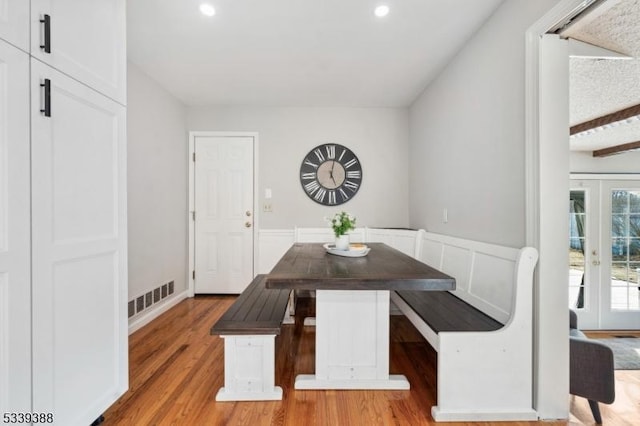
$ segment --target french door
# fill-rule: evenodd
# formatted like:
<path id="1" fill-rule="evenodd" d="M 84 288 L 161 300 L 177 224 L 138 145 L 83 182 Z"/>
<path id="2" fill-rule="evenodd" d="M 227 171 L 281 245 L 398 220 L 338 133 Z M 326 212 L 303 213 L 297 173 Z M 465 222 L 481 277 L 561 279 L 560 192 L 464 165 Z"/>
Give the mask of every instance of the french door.
<path id="1" fill-rule="evenodd" d="M 570 196 L 570 229 L 569 306 L 578 313 L 580 327 L 588 329 L 640 329 L 640 180 L 596 180 L 572 180 Z"/>

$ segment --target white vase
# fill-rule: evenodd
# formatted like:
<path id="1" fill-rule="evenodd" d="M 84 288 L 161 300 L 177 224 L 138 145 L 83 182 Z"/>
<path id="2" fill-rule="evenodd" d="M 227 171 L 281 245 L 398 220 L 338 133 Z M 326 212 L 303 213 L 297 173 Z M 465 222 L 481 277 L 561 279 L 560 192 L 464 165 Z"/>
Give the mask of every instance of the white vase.
<path id="1" fill-rule="evenodd" d="M 346 234 L 345 235 L 341 235 L 336 237 L 335 241 L 335 245 L 336 249 L 341 250 L 348 250 L 349 248 L 349 236 L 350 235 Z"/>

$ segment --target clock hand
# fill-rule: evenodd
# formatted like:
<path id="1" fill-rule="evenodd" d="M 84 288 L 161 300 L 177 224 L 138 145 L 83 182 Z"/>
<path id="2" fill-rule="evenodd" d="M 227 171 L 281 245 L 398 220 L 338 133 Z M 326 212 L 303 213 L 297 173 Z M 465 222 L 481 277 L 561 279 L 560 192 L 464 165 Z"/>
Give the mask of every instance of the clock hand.
<path id="1" fill-rule="evenodd" d="M 337 186 L 337 184 L 333 175 L 333 171 L 335 166 L 335 161 L 332 162 L 332 167 L 330 171 L 330 177 L 334 184 L 335 185 Z"/>

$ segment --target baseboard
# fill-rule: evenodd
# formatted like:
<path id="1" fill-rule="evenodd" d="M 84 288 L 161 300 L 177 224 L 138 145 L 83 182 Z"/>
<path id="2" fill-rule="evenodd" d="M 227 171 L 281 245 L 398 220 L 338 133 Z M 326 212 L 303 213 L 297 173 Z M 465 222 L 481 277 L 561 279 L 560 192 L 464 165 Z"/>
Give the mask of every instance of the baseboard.
<path id="1" fill-rule="evenodd" d="M 155 319 L 188 297 L 188 292 L 186 290 L 181 293 L 176 294 L 174 297 L 168 298 L 161 302 L 155 305 L 141 316 L 134 319 L 133 321 L 129 323 L 128 331 L 130 335 Z"/>
<path id="2" fill-rule="evenodd" d="M 468 422 L 491 421 L 537 421 L 538 417 L 537 413 L 534 409 L 518 411 L 482 411 L 477 409 L 444 411 L 437 406 L 433 406 L 431 411 L 433 417 L 436 422 Z"/>

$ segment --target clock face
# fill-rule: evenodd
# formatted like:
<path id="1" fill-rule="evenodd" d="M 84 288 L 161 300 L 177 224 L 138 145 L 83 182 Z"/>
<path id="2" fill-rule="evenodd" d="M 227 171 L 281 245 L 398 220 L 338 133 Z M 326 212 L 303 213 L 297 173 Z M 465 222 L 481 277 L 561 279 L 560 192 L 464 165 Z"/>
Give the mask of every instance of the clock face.
<path id="1" fill-rule="evenodd" d="M 300 181 L 305 192 L 311 199 L 320 204 L 329 206 L 340 205 L 350 200 L 360 188 L 363 176 L 362 167 L 356 155 L 349 149 L 339 144 L 327 143 L 316 147 L 309 152 L 303 160 L 300 169 Z"/>

